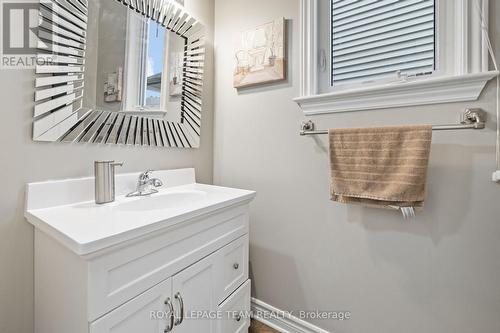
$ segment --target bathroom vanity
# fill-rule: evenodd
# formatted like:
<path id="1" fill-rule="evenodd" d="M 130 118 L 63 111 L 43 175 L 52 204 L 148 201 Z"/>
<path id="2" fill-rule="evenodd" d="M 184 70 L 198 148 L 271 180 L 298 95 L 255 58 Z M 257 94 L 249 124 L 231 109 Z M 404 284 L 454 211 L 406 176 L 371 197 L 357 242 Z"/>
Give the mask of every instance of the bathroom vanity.
<path id="1" fill-rule="evenodd" d="M 116 202 L 104 205 L 95 205 L 93 196 L 94 188 L 93 178 L 76 179 L 27 184 L 26 218 L 35 228 L 35 333 L 166 333 L 170 332 L 189 333 L 226 333 L 247 332 L 250 320 L 250 282 L 248 278 L 248 233 L 249 225 L 248 206 L 256 192 L 199 184 L 195 183 L 194 169 L 166 171 L 156 171 L 155 176 L 165 184 L 156 194 L 145 197 L 126 198 L 125 194 L 133 190 L 139 173 L 118 175 L 116 179 Z"/>

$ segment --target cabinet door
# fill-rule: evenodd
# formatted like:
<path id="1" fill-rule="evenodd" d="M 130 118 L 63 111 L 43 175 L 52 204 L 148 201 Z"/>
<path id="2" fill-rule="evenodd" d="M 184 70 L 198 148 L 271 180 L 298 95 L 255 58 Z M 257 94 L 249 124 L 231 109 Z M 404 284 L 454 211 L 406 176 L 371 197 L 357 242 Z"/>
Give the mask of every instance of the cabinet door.
<path id="1" fill-rule="evenodd" d="M 222 319 L 218 321 L 219 328 L 218 333 L 247 333 L 250 325 L 250 286 L 251 282 L 248 280 L 241 286 L 219 306 L 219 312 L 223 315 Z"/>
<path id="2" fill-rule="evenodd" d="M 90 324 L 90 333 L 164 333 L 166 328 L 169 332 L 169 328 L 172 311 L 171 300 L 172 283 L 172 279 L 168 279 L 133 299 L 101 318 Z"/>
<path id="3" fill-rule="evenodd" d="M 176 326 L 173 333 L 216 333 L 216 328 L 217 318 L 212 317 L 216 315 L 218 294 L 217 291 L 217 280 L 220 274 L 216 264 L 218 258 L 217 253 L 211 255 L 182 271 L 173 277 L 173 285 L 174 305 L 177 315 Z M 180 311 L 182 307 L 184 311 Z"/>

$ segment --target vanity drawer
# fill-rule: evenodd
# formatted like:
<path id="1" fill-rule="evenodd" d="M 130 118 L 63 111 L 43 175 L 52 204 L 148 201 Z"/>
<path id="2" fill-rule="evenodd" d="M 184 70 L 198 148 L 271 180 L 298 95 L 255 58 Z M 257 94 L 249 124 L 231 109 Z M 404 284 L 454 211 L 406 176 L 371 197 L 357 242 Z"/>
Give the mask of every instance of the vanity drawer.
<path id="1" fill-rule="evenodd" d="M 250 325 L 250 301 L 251 281 L 247 280 L 244 284 L 237 289 L 234 293 L 218 307 L 223 319 L 218 321 L 219 328 L 216 332 L 223 333 L 240 333 L 247 332 Z"/>
<path id="2" fill-rule="evenodd" d="M 220 250 L 222 277 L 219 289 L 221 293 L 219 297 L 219 304 L 231 294 L 249 278 L 249 236 L 247 233 L 246 235 L 234 241 Z"/>
<path id="3" fill-rule="evenodd" d="M 226 245 L 248 233 L 248 206 L 238 206 L 231 209 L 196 220 L 174 226 L 164 232 L 122 247 L 102 256 L 90 260 L 89 265 L 88 290 L 88 320 L 92 321 L 114 309 L 188 266 L 213 253 Z"/>

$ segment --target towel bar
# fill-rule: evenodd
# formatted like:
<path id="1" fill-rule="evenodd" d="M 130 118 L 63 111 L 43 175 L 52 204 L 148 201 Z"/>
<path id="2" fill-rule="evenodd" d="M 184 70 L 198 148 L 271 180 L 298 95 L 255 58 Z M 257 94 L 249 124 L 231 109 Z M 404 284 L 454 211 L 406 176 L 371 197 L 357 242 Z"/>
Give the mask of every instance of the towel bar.
<path id="1" fill-rule="evenodd" d="M 486 122 L 485 112 L 478 108 L 473 109 L 467 109 L 462 113 L 461 118 L 460 124 L 436 125 L 432 126 L 432 130 L 451 130 L 474 129 L 484 129 Z M 328 130 L 315 130 L 315 124 L 311 120 L 302 123 L 301 127 L 300 136 L 313 135 L 328 134 Z"/>

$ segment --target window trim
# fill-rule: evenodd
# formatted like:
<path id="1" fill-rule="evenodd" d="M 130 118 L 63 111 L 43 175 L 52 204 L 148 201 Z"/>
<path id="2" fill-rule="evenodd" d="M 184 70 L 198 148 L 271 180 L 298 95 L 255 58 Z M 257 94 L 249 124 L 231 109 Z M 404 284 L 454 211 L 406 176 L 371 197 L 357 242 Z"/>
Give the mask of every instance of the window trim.
<path id="1" fill-rule="evenodd" d="M 300 7 L 301 22 L 300 27 L 300 96 L 293 100 L 300 106 L 305 115 L 310 115 L 351 111 L 358 111 L 385 108 L 477 100 L 486 83 L 499 73 L 495 71 L 488 71 L 489 66 L 487 45 L 484 38 L 480 20 L 474 9 L 472 1 L 456 1 L 453 15 L 460 18 L 450 25 L 445 33 L 453 33 L 454 42 L 454 64 L 452 70 L 445 75 L 433 76 L 399 82 L 346 89 L 320 94 L 318 78 L 319 74 L 318 9 L 319 0 L 300 0 Z M 479 0 L 486 20 L 488 16 L 488 0 Z"/>

